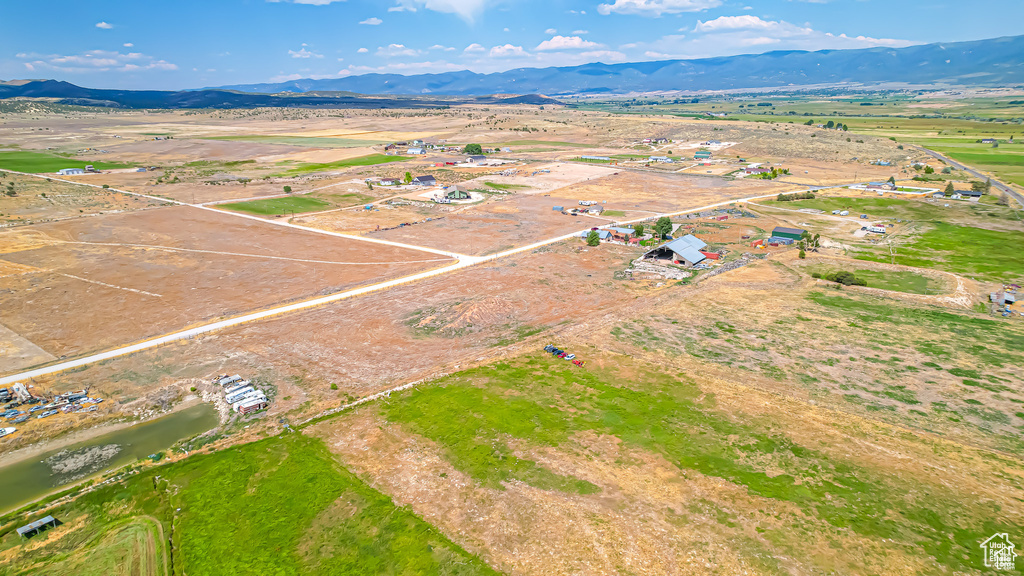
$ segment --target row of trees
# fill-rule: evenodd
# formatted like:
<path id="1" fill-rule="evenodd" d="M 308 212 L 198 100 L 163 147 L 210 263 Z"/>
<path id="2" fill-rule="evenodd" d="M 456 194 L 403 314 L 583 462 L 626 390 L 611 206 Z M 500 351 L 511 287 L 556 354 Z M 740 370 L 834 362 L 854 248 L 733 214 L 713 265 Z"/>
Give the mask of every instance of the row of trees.
<path id="1" fill-rule="evenodd" d="M 848 131 L 848 126 L 844 124 L 834 122 L 832 119 L 823 125 L 827 129 L 833 129 L 845 131 Z M 815 121 L 812 119 L 806 122 L 805 125 L 810 126 L 814 125 Z"/>
<path id="2" fill-rule="evenodd" d="M 803 193 L 798 193 L 786 194 L 780 193 L 777 197 L 777 201 L 791 201 L 800 200 L 815 199 L 816 197 L 813 192 L 805 192 Z"/>

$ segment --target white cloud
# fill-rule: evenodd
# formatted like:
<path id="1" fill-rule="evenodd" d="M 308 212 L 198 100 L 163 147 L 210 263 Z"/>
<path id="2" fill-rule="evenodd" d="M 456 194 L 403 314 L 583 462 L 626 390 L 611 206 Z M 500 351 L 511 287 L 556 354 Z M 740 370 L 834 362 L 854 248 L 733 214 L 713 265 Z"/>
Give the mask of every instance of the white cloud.
<path id="1" fill-rule="evenodd" d="M 323 55 L 306 49 L 304 43 L 303 46 L 299 51 L 288 50 L 288 54 L 293 58 L 298 59 L 323 58 Z"/>
<path id="2" fill-rule="evenodd" d="M 600 14 L 607 15 L 611 13 L 632 14 L 651 17 L 657 17 L 663 14 L 674 14 L 686 12 L 697 12 L 717 7 L 722 4 L 722 0 L 615 0 L 613 4 L 599 4 L 597 9 Z"/>
<path id="3" fill-rule="evenodd" d="M 357 50 L 357 53 L 364 54 L 369 52 L 368 48 L 362 47 Z"/>
<path id="4" fill-rule="evenodd" d="M 393 6 L 388 8 L 387 12 L 417 12 L 416 8 L 411 6 L 409 7 L 401 5 Z"/>
<path id="5" fill-rule="evenodd" d="M 114 51 L 94 50 L 74 55 L 59 55 L 55 54 L 45 55 L 20 53 L 15 56 L 25 61 L 24 66 L 28 71 L 43 70 L 48 70 L 71 73 L 87 73 L 112 71 L 127 72 L 155 70 L 170 71 L 178 68 L 175 64 L 140 53 L 122 53 Z"/>
<path id="6" fill-rule="evenodd" d="M 725 30 L 750 29 L 759 29 L 763 30 L 776 29 L 781 29 L 789 25 L 787 23 L 774 21 L 766 21 L 756 16 L 748 15 L 743 15 L 739 16 L 724 16 L 705 22 L 698 20 L 693 32 L 713 32 Z M 801 30 L 810 31 L 809 27 Z"/>
<path id="7" fill-rule="evenodd" d="M 379 57 L 410 57 L 419 55 L 419 51 L 409 48 L 402 44 L 396 44 L 392 43 L 385 47 L 379 47 L 376 52 L 375 55 Z"/>
<path id="8" fill-rule="evenodd" d="M 515 46 L 511 44 L 505 44 L 505 45 L 493 47 L 489 52 L 489 56 L 495 58 L 524 57 L 530 55 L 520 46 Z"/>
<path id="9" fill-rule="evenodd" d="M 558 50 L 569 50 L 595 48 L 602 46 L 595 42 L 584 40 L 578 36 L 556 36 L 542 42 L 534 49 L 539 51 Z"/>
<path id="10" fill-rule="evenodd" d="M 367 25 L 376 26 L 381 24 L 384 22 L 380 18 L 372 17 L 359 22 L 359 24 L 363 25 Z"/>
<path id="11" fill-rule="evenodd" d="M 816 30 L 808 26 L 802 26 L 783 21 L 766 20 L 752 15 L 724 16 L 706 21 L 698 21 L 692 30 L 692 36 L 681 34 L 667 35 L 656 41 L 637 44 L 633 47 L 646 50 L 644 57 L 651 59 L 682 58 L 695 58 L 741 54 L 767 50 L 798 50 L 851 49 L 871 47 L 899 47 L 911 45 L 910 41 L 899 39 L 877 38 L 862 36 L 855 37 Z"/>
<path id="12" fill-rule="evenodd" d="M 547 28 L 549 29 L 545 30 L 545 34 L 549 35 L 553 35 L 557 34 L 557 29 L 553 28 Z"/>
<path id="13" fill-rule="evenodd" d="M 95 24 L 95 27 L 102 29 L 111 29 L 115 26 L 104 21 L 102 21 Z"/>
<path id="14" fill-rule="evenodd" d="M 127 47 L 129 48 L 134 47 L 134 44 L 132 43 L 125 43 L 124 42 L 123 47 Z"/>
<path id="15" fill-rule="evenodd" d="M 478 52 L 482 52 L 486 50 L 483 46 L 478 43 L 472 43 L 463 50 L 464 52 L 469 53 Z"/>
<path id="16" fill-rule="evenodd" d="M 430 47 L 429 50 L 453 51 L 456 49 L 454 47 L 450 47 L 438 44 L 437 44 Z"/>
<path id="17" fill-rule="evenodd" d="M 890 47 L 898 47 L 910 45 L 908 40 L 876 38 L 864 36 L 851 37 L 844 34 L 835 35 L 831 33 L 818 31 L 808 26 L 798 26 L 785 21 L 764 20 L 754 15 L 742 15 L 740 16 L 724 16 L 708 21 L 698 21 L 693 31 L 719 39 L 724 39 L 740 46 L 754 46 L 781 43 L 789 43 L 787 47 L 811 50 L 830 48 L 857 48 L 881 46 Z"/>
<path id="18" fill-rule="evenodd" d="M 589 30 L 576 30 L 571 33 L 574 35 L 584 35 L 589 34 Z"/>
<path id="19" fill-rule="evenodd" d="M 497 0 L 398 0 L 400 6 L 407 10 L 413 10 L 422 8 L 438 12 L 454 14 L 469 22 L 473 22 L 483 11 L 487 5 L 492 3 Z"/>

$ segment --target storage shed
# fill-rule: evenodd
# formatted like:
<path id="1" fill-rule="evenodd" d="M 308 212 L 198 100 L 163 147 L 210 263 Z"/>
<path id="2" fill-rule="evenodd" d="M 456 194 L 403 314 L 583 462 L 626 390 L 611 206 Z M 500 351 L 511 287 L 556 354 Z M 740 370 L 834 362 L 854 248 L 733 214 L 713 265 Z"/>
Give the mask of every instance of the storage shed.
<path id="1" fill-rule="evenodd" d="M 50 528 L 58 526 L 61 523 L 51 515 L 48 515 L 40 519 L 24 526 L 17 528 L 18 535 L 24 538 L 30 538 Z"/>
<path id="2" fill-rule="evenodd" d="M 806 231 L 807 230 L 784 227 L 775 227 L 772 233 L 772 238 L 784 238 L 794 240 L 800 240 Z"/>

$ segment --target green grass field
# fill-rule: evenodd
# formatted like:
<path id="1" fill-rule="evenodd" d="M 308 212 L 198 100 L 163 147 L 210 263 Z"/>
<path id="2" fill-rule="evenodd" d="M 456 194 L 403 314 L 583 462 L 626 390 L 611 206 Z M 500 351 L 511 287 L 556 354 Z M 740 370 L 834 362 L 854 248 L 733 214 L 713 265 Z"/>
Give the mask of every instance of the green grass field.
<path id="1" fill-rule="evenodd" d="M 123 524 L 113 526 L 103 537 L 92 543 L 46 565 L 45 574 L 53 576 L 162 576 L 166 574 L 165 564 L 167 557 L 164 540 L 161 536 L 159 523 L 150 518 L 134 518 Z"/>
<path id="2" fill-rule="evenodd" d="M 409 160 L 412 158 L 400 156 L 390 156 L 379 154 L 368 155 L 329 163 L 302 163 L 289 168 L 285 171 L 274 176 L 282 177 L 299 176 L 312 173 L 330 171 L 359 166 L 370 166 Z"/>
<path id="3" fill-rule="evenodd" d="M 584 494 L 597 489 L 582 480 L 557 474 L 532 461 L 513 456 L 506 446 L 510 439 L 540 448 L 561 446 L 580 433 L 620 439 L 624 447 L 652 451 L 683 471 L 691 470 L 741 487 L 749 494 L 783 502 L 800 509 L 809 521 L 801 530 L 813 530 L 813 522 L 829 525 L 871 539 L 888 539 L 928 554 L 951 571 L 976 567 L 977 555 L 971 555 L 979 541 L 1001 525 L 992 503 L 964 499 L 950 490 L 932 488 L 919 492 L 915 479 L 875 469 L 869 469 L 791 441 L 767 418 L 732 419 L 720 409 L 713 395 L 702 392 L 687 375 L 658 372 L 630 365 L 621 371 L 613 364 L 582 371 L 539 351 L 534 355 L 463 372 L 433 385 L 406 392 L 381 408 L 381 416 L 439 444 L 450 463 L 484 485 L 500 489 L 502 480 L 517 479 L 542 489 Z"/>
<path id="4" fill-rule="evenodd" d="M 337 206 L 350 206 L 368 203 L 376 199 L 372 196 L 356 193 L 334 193 L 321 191 L 313 193 L 309 197 L 320 199 L 331 203 Z"/>
<path id="5" fill-rule="evenodd" d="M 910 271 L 899 271 L 895 272 L 864 269 L 845 270 L 854 273 L 856 277 L 866 280 L 868 287 L 915 294 L 936 294 L 949 289 L 944 284 L 924 275 Z M 841 269 L 834 266 L 824 265 L 812 266 L 808 271 L 823 274 L 841 271 Z"/>
<path id="6" fill-rule="evenodd" d="M 1024 278 L 1024 251 L 1018 248 L 1024 245 L 1024 232 L 1017 231 L 1011 232 L 992 230 L 934 222 L 927 231 L 910 239 L 907 245 L 901 248 L 896 263 L 908 266 L 939 269 L 992 281 L 1021 283 Z M 891 261 L 889 254 L 882 249 L 855 254 L 854 258 L 883 262 Z"/>
<path id="7" fill-rule="evenodd" d="M 783 202 L 770 200 L 759 204 L 793 209 L 812 208 L 828 212 L 839 209 L 850 210 L 850 225 L 859 225 L 858 214 L 868 214 L 871 220 L 882 219 L 911 221 L 915 230 L 904 239 L 898 253 L 896 264 L 925 268 L 933 268 L 976 277 L 983 280 L 1020 283 L 1024 276 L 1024 252 L 1015 248 L 1024 244 L 1024 229 L 1015 211 L 985 203 L 955 202 L 949 209 L 938 203 L 910 200 L 872 197 L 862 198 L 832 197 Z M 851 254 L 854 258 L 882 262 L 892 262 L 887 248 L 864 243 L 857 245 Z M 1002 226 L 1014 226 L 1016 230 L 998 230 L 965 225 L 969 223 L 983 226 L 992 221 Z"/>
<path id="8" fill-rule="evenodd" d="M 278 215 L 311 212 L 329 209 L 333 204 L 321 199 L 304 196 L 296 196 L 292 197 L 284 197 L 235 203 L 219 204 L 219 208 L 259 215 Z"/>
<path id="9" fill-rule="evenodd" d="M 78 160 L 71 157 L 66 157 L 42 152 L 24 151 L 1 151 L 0 156 L 0 168 L 27 173 L 55 173 L 64 168 L 83 168 L 87 165 L 92 165 L 98 170 L 130 168 L 132 165 L 126 164 L 93 160 Z"/>
<path id="10" fill-rule="evenodd" d="M 140 515 L 155 517 L 171 538 L 174 551 L 172 573 L 239 576 L 276 574 L 292 576 L 331 574 L 361 576 L 369 574 L 493 575 L 494 571 L 456 545 L 408 509 L 399 507 L 340 466 L 321 441 L 292 433 L 206 455 L 200 455 L 132 477 L 126 484 L 102 488 L 52 512 L 66 524 L 82 522 L 82 527 L 60 538 L 33 541 L 33 550 L 0 560 L 0 573 L 16 575 L 162 574 L 154 570 L 129 572 L 120 567 L 143 563 L 138 552 L 145 533 L 128 533 L 126 526 L 141 525 Z M 0 537 L 0 553 L 25 544 L 11 531 Z M 145 566 L 162 565 L 163 556 L 158 554 L 159 563 L 145 559 Z M 99 559 L 95 567 L 80 569 Z"/>
<path id="11" fill-rule="evenodd" d="M 485 182 L 485 185 L 495 190 L 504 191 L 513 191 L 525 189 L 529 189 L 531 187 L 524 185 L 508 184 L 489 182 Z"/>

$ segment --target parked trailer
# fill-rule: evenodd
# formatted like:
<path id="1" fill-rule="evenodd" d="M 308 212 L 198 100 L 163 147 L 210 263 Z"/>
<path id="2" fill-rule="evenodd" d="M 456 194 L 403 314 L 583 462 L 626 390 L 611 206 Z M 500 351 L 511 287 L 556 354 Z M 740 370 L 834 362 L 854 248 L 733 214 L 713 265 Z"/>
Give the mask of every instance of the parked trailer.
<path id="1" fill-rule="evenodd" d="M 244 415 L 256 412 L 267 408 L 268 404 L 266 400 L 254 399 L 240 405 L 236 408 L 237 412 Z"/>
<path id="2" fill-rule="evenodd" d="M 225 390 L 225 395 L 231 395 L 250 386 L 249 382 L 244 380 L 239 383 Z"/>
<path id="3" fill-rule="evenodd" d="M 264 392 L 260 390 L 255 390 L 232 403 L 232 408 L 234 409 L 239 405 L 254 399 L 262 399 L 266 400 L 267 398 Z"/>
<path id="4" fill-rule="evenodd" d="M 234 384 L 242 380 L 241 376 L 236 374 L 236 375 L 231 376 L 223 378 L 218 381 L 218 384 L 222 386 L 226 386 Z"/>
<path id="5" fill-rule="evenodd" d="M 226 400 L 228 404 L 233 404 L 244 397 L 249 393 L 254 391 L 251 387 L 247 387 L 243 389 L 226 396 Z"/>

